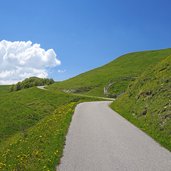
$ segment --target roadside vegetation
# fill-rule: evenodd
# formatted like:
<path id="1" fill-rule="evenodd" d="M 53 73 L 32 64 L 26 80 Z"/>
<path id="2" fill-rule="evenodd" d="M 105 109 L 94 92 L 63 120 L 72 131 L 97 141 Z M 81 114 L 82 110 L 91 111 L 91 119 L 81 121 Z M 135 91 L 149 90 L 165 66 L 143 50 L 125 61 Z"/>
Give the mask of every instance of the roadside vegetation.
<path id="1" fill-rule="evenodd" d="M 16 83 L 18 84 L 12 84 L 14 85 L 10 86 L 10 91 L 17 91 L 19 90 L 28 88 L 36 86 L 40 86 L 49 85 L 54 83 L 54 80 L 53 79 L 43 78 L 33 77 L 29 77 L 31 78 L 27 78 L 21 82 Z"/>
<path id="2" fill-rule="evenodd" d="M 5 171 L 9 170 L 22 171 L 40 171 L 55 170 L 56 165 L 59 164 L 60 158 L 62 155 L 63 147 L 65 142 L 65 138 L 72 116 L 75 106 L 79 103 L 85 101 L 100 100 L 93 97 L 81 97 L 72 95 L 57 91 L 46 90 L 41 90 L 35 87 L 19 91 L 9 92 L 9 86 L 0 86 L 0 130 L 0 170 Z"/>
<path id="3" fill-rule="evenodd" d="M 45 117 L 33 126 L 23 132 L 20 132 L 9 138 L 1 149 L 0 156 L 0 169 L 5 171 L 9 170 L 36 171 L 43 171 L 54 170 L 62 155 L 63 148 L 65 140 L 65 136 L 67 132 L 72 116 L 73 112 L 76 102 L 72 102 L 65 105 L 59 107 L 51 114 Z"/>
<path id="4" fill-rule="evenodd" d="M 128 86 L 126 93 L 117 99 L 111 106 L 112 108 L 134 124 L 140 128 L 151 136 L 157 141 L 171 151 L 171 56 L 169 56 L 158 64 L 153 67 L 151 67 L 147 70 L 136 80 Z"/>

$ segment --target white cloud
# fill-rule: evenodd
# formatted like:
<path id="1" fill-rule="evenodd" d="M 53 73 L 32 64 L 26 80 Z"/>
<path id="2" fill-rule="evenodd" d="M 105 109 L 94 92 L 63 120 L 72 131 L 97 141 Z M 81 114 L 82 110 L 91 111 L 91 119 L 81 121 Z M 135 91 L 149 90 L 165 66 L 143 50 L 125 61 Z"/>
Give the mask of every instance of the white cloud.
<path id="1" fill-rule="evenodd" d="M 24 42 L 26 41 L 14 41 L 14 42 L 3 40 L 1 41 L 0 42 L 0 84 L 12 84 L 22 80 L 28 77 L 35 76 L 43 78 L 47 77 L 48 75 L 47 69 L 55 66 L 60 65 L 61 62 L 56 58 L 56 54 L 54 50 L 52 49 L 45 50 L 39 46 L 41 45 L 39 44 L 34 44 L 30 41 Z"/>
<path id="2" fill-rule="evenodd" d="M 66 71 L 67 70 L 62 70 L 58 69 L 58 73 L 65 73 Z"/>

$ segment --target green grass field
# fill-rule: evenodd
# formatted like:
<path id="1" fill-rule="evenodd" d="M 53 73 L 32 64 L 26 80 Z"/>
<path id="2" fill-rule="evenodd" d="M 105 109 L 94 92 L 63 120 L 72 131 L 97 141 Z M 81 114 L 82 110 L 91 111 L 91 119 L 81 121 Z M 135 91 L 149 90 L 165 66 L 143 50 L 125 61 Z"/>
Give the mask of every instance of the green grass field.
<path id="1" fill-rule="evenodd" d="M 59 163 L 60 158 L 62 154 L 65 138 L 72 116 L 75 106 L 79 103 L 83 101 L 99 100 L 100 99 L 85 97 L 81 97 L 64 93 L 63 92 L 47 90 L 41 90 L 35 87 L 15 92 L 9 92 L 9 86 L 0 86 L 0 130 L 0 170 L 6 171 L 15 170 L 30 171 L 55 170 L 55 166 Z"/>
<path id="2" fill-rule="evenodd" d="M 54 170 L 62 155 L 63 148 L 65 140 L 65 136 L 67 132 L 69 124 L 71 120 L 73 112 L 76 102 L 73 102 L 66 105 L 57 108 L 54 112 L 47 116 L 42 119 L 34 125 L 28 129 L 23 132 L 19 132 L 15 134 L 2 143 L 4 145 L 1 147 L 0 158 L 0 170 L 5 170 L 3 171 L 12 170 L 33 171 Z"/>
<path id="3" fill-rule="evenodd" d="M 7 88 L 3 86 L 5 89 L 1 88 L 0 105 L 1 112 L 0 117 L 0 142 L 11 136 L 19 131 L 24 131 L 35 124 L 36 123 L 41 119 L 50 114 L 59 106 L 65 103 L 72 101 L 73 97 L 70 96 L 60 92 L 43 91 L 36 88 L 31 88 L 26 90 L 22 90 L 17 92 L 8 92 Z M 6 93 L 5 92 L 6 89 Z"/>

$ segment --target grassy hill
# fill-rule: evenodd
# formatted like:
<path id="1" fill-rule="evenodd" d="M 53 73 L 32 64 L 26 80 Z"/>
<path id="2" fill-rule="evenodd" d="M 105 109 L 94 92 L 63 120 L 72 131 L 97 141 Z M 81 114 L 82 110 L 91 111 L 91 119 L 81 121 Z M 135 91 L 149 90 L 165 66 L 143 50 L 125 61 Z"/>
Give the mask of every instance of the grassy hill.
<path id="1" fill-rule="evenodd" d="M 163 145 L 171 151 L 171 56 L 169 56 L 153 67 L 146 70 L 134 83 L 130 84 L 125 94 L 120 97 L 112 104 L 112 108 L 118 112 L 123 116 L 139 127 L 146 132 Z"/>
<path id="2" fill-rule="evenodd" d="M 56 107 L 66 103 L 72 101 L 72 96 L 67 95 L 63 93 L 59 92 L 54 93 L 49 91 L 43 91 L 36 88 L 31 88 L 26 90 L 22 90 L 17 92 L 9 92 L 8 87 L 3 86 L 1 87 L 0 85 L 0 93 L 4 92 L 2 93 L 0 97 L 0 142 L 19 131 L 24 131 L 36 123 L 41 119 L 46 116 L 52 113 L 56 108 Z"/>
<path id="3" fill-rule="evenodd" d="M 164 49 L 162 50 L 158 50 L 139 52 L 132 53 L 124 55 L 107 64 L 103 66 L 79 75 L 75 77 L 65 81 L 58 83 L 54 84 L 49 88 L 53 89 L 64 90 L 70 92 L 101 96 L 113 96 L 119 98 L 112 104 L 112 108 L 132 122 L 150 135 L 160 143 L 170 150 L 171 150 L 171 115 L 170 117 L 171 105 L 170 101 L 171 93 L 170 72 L 171 49 Z M 104 87 L 107 89 L 108 93 L 104 95 Z"/>
<path id="4" fill-rule="evenodd" d="M 114 97 L 123 93 L 126 89 L 129 83 L 133 81 L 137 77 L 147 68 L 151 65 L 155 65 L 156 64 L 166 57 L 171 54 L 171 49 L 163 49 L 165 50 L 149 51 L 139 52 L 127 54 L 120 57 L 109 63 L 108 64 L 93 70 L 86 72 L 68 80 L 53 84 L 51 87 L 52 89 L 56 89 L 68 91 L 76 93 L 84 93 L 89 95 L 93 95 L 104 96 L 104 88 L 105 86 L 108 92 L 106 95 L 110 96 L 114 96 Z"/>
<path id="5" fill-rule="evenodd" d="M 9 86 L 0 86 L 0 170 L 4 171 L 11 170 L 37 171 L 48 170 L 55 170 L 55 167 L 59 161 L 62 154 L 66 134 L 70 123 L 75 105 L 82 101 L 87 101 L 96 100 L 98 99 L 80 97 L 71 95 L 61 92 L 57 91 L 45 90 L 41 90 L 35 87 L 13 92 L 9 92 Z"/>

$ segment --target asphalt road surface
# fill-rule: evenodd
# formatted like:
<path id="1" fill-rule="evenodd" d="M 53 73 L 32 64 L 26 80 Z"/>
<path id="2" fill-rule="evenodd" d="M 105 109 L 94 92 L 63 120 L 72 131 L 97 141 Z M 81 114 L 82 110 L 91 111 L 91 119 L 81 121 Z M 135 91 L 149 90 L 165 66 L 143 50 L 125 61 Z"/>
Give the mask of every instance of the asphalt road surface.
<path id="1" fill-rule="evenodd" d="M 46 90 L 45 87 L 46 86 L 37 86 L 37 88 L 42 90 Z"/>
<path id="2" fill-rule="evenodd" d="M 79 104 L 76 108 L 66 140 L 66 145 L 64 151 L 64 155 L 61 160 L 61 164 L 57 167 L 57 171 L 171 171 L 171 153 L 162 147 L 151 138 L 126 120 L 108 107 L 111 102 L 87 102 Z"/>

